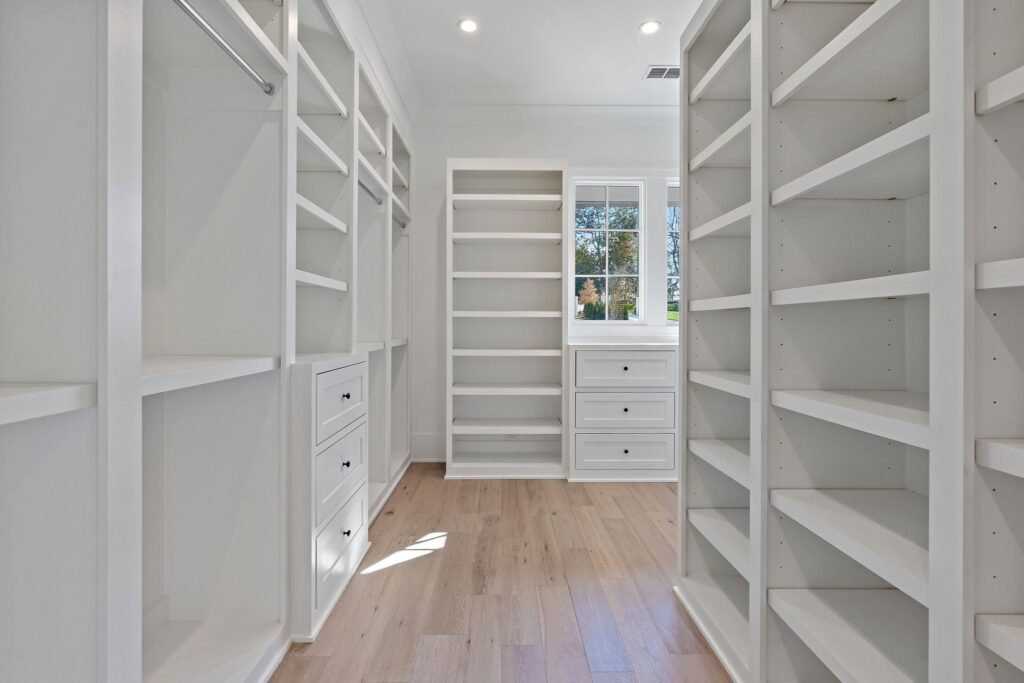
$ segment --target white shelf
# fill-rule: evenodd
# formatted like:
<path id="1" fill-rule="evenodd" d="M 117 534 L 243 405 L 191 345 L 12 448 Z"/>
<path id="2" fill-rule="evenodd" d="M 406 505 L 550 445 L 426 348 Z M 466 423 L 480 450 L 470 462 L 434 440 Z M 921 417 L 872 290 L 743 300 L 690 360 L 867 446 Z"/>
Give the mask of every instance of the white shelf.
<path id="1" fill-rule="evenodd" d="M 750 134 L 752 115 L 749 111 L 735 123 L 727 129 L 699 153 L 692 158 L 689 165 L 690 172 L 694 172 L 703 167 L 716 168 L 749 168 L 751 163 L 751 153 Z"/>
<path id="2" fill-rule="evenodd" d="M 926 114 L 832 161 L 825 164 L 771 192 L 771 204 L 777 206 L 794 199 L 805 198 L 828 199 L 906 199 L 928 193 L 928 165 L 929 153 L 928 142 L 931 124 L 930 116 Z"/>
<path id="3" fill-rule="evenodd" d="M 298 270 L 294 270 L 294 276 L 296 281 L 296 285 L 300 287 L 315 287 L 328 289 L 343 292 L 347 292 L 349 288 L 346 282 L 304 271 Z"/>
<path id="4" fill-rule="evenodd" d="M 452 242 L 456 244 L 519 245 L 556 245 L 561 243 L 562 239 L 561 233 L 517 232 L 468 232 L 464 233 L 453 233 Z"/>
<path id="5" fill-rule="evenodd" d="M 1024 615 L 1018 614 L 978 614 L 975 619 L 975 635 L 978 643 L 987 648 L 1008 662 L 1019 670 L 1024 672 Z"/>
<path id="6" fill-rule="evenodd" d="M 975 271 L 976 279 L 975 288 L 981 290 L 1018 287 L 1024 287 L 1024 258 L 1018 258 L 977 264 Z"/>
<path id="7" fill-rule="evenodd" d="M 539 348 L 521 349 L 479 349 L 457 348 L 451 353 L 456 357 L 561 357 L 562 353 L 562 349 L 543 349 Z"/>
<path id="8" fill-rule="evenodd" d="M 452 196 L 454 210 L 521 210 L 556 211 L 560 209 L 563 201 L 561 194 L 517 194 L 513 193 L 501 194 L 456 194 Z"/>
<path id="9" fill-rule="evenodd" d="M 698 530 L 711 545 L 727 560 L 740 575 L 749 581 L 750 575 L 750 552 L 749 529 L 750 510 L 748 508 L 702 509 L 692 508 L 687 511 L 687 517 L 691 525 Z"/>
<path id="10" fill-rule="evenodd" d="M 357 155 L 359 167 L 360 179 L 364 173 L 377 186 L 381 200 L 385 200 L 390 192 L 389 187 L 376 169 L 369 161 L 364 154 L 360 150 Z"/>
<path id="11" fill-rule="evenodd" d="M 691 91 L 689 101 L 692 106 L 702 98 L 715 99 L 750 99 L 750 60 L 738 58 L 743 54 L 749 55 L 751 32 L 751 26 L 748 22 L 725 49 L 708 71 L 697 83 Z"/>
<path id="12" fill-rule="evenodd" d="M 975 454 L 976 464 L 1017 477 L 1024 478 L 1024 439 L 994 439 L 982 438 L 976 440 Z"/>
<path id="13" fill-rule="evenodd" d="M 562 433 L 562 424 L 558 419 L 538 418 L 488 418 L 454 418 L 452 425 L 452 433 L 466 435 L 504 435 L 509 434 L 532 435 L 556 435 Z"/>
<path id="14" fill-rule="evenodd" d="M 545 478 L 564 479 L 565 475 L 561 452 L 540 453 L 526 452 L 508 452 L 464 453 L 457 452 L 452 455 L 451 462 L 446 466 L 445 476 L 452 479 L 471 478 L 493 479 L 498 478 Z"/>
<path id="15" fill-rule="evenodd" d="M 251 39 L 256 48 L 268 59 L 281 74 L 287 75 L 289 68 L 288 61 L 262 28 L 242 5 L 238 0 L 221 0 L 220 4 L 237 22 L 244 29 L 247 39 Z"/>
<path id="16" fill-rule="evenodd" d="M 347 224 L 325 210 L 301 194 L 296 194 L 297 222 L 297 228 L 301 230 L 319 230 L 332 229 L 347 235 L 348 229 Z"/>
<path id="17" fill-rule="evenodd" d="M 928 89 L 928 36 L 927 3 L 920 0 L 877 0 L 774 90 L 770 102 L 776 108 L 792 98 L 810 99 L 887 100 L 892 98 L 907 100 Z"/>
<path id="18" fill-rule="evenodd" d="M 143 683 L 173 683 L 183 681 L 194 683 L 212 683 L 231 680 L 249 680 L 262 660 L 271 650 L 282 628 L 279 622 L 257 623 L 239 620 L 210 619 L 203 621 L 173 620 L 143 638 Z"/>
<path id="19" fill-rule="evenodd" d="M 453 311 L 453 318 L 560 318 L 562 315 L 561 311 L 543 310 L 498 311 L 465 311 Z"/>
<path id="20" fill-rule="evenodd" d="M 689 382 L 702 385 L 745 398 L 750 398 L 751 392 L 749 371 L 704 371 L 690 370 L 689 375 Z"/>
<path id="21" fill-rule="evenodd" d="M 562 388 L 559 384 L 549 383 L 507 383 L 495 384 L 473 383 L 454 383 L 452 391 L 453 395 L 460 396 L 539 396 L 562 395 Z"/>
<path id="22" fill-rule="evenodd" d="M 409 181 L 397 165 L 392 164 L 393 186 L 404 189 L 409 189 Z"/>
<path id="23" fill-rule="evenodd" d="M 353 349 L 355 353 L 370 353 L 383 351 L 385 347 L 385 343 L 382 341 L 372 340 L 374 341 L 359 341 L 355 343 Z"/>
<path id="24" fill-rule="evenodd" d="M 928 680 L 927 641 L 927 612 L 898 591 L 882 589 L 771 589 L 768 593 L 768 604 L 790 628 L 840 681 L 863 683 L 923 683 Z"/>
<path id="25" fill-rule="evenodd" d="M 928 605 L 928 498 L 904 489 L 803 489 L 787 490 L 777 489 L 770 492 L 772 506 L 855 560 L 923 605 Z"/>
<path id="26" fill-rule="evenodd" d="M 1024 100 L 1024 65 L 980 87 L 976 90 L 975 102 L 975 110 L 977 114 L 982 115 L 990 113 L 1008 105 Z"/>
<path id="27" fill-rule="evenodd" d="M 749 675 L 749 626 L 746 610 L 737 607 L 737 603 L 747 605 L 749 590 L 748 582 L 739 577 L 691 575 L 682 578 L 676 589 L 677 595 L 731 676 L 736 681 L 746 681 Z"/>
<path id="28" fill-rule="evenodd" d="M 392 195 L 392 204 L 393 216 L 406 225 L 402 226 L 406 228 L 411 221 L 411 216 L 408 210 L 402 201 L 397 198 L 396 196 Z"/>
<path id="29" fill-rule="evenodd" d="M 0 383 L 0 426 L 33 419 L 56 415 L 91 407 L 97 405 L 97 389 L 95 384 L 69 383 Z"/>
<path id="30" fill-rule="evenodd" d="M 870 278 L 858 280 L 775 290 L 771 293 L 771 302 L 773 306 L 886 298 L 898 298 L 928 294 L 930 285 L 930 273 L 926 271 L 916 272 Z"/>
<path id="31" fill-rule="evenodd" d="M 846 427 L 922 448 L 928 448 L 929 432 L 928 396 L 922 393 L 894 390 L 880 391 L 773 390 L 771 394 L 772 405 Z"/>
<path id="32" fill-rule="evenodd" d="M 142 361 L 142 396 L 148 396 L 190 387 L 194 387 L 276 370 L 280 367 L 279 359 L 275 357 L 245 356 L 216 356 L 172 355 L 170 356 L 143 356 Z"/>
<path id="33" fill-rule="evenodd" d="M 688 448 L 691 453 L 716 469 L 720 472 L 745 488 L 750 489 L 750 476 L 749 439 L 689 439 Z"/>
<path id="34" fill-rule="evenodd" d="M 749 202 L 734 209 L 691 230 L 689 234 L 689 241 L 695 241 L 708 236 L 721 237 L 750 237 L 751 204 Z"/>
<path id="35" fill-rule="evenodd" d="M 301 43 L 296 43 L 299 68 L 298 91 L 298 114 L 303 115 L 339 115 L 344 118 L 349 117 L 347 108 L 314 61 Z"/>
<path id="36" fill-rule="evenodd" d="M 473 272 L 465 271 L 456 271 L 451 274 L 454 279 L 562 279 L 562 273 L 557 271 L 553 272 L 525 272 L 503 271 L 477 271 Z"/>
<path id="37" fill-rule="evenodd" d="M 360 143 L 359 147 L 361 152 L 375 154 L 381 156 L 386 156 L 386 147 L 361 111 L 358 113 L 359 129 L 359 139 Z M 363 145 L 364 140 L 369 145 Z"/>
<path id="38" fill-rule="evenodd" d="M 408 345 L 408 338 L 400 337 L 395 337 L 390 340 L 389 344 L 392 348 L 404 346 Z"/>
<path id="39" fill-rule="evenodd" d="M 302 172 L 338 172 L 346 176 L 350 173 L 348 166 L 302 119 L 296 119 L 297 135 L 297 171 Z"/>
<path id="40" fill-rule="evenodd" d="M 750 294 L 739 295 L 693 300 L 689 301 L 689 310 L 692 312 L 713 311 L 739 309 L 750 308 L 752 299 Z"/>

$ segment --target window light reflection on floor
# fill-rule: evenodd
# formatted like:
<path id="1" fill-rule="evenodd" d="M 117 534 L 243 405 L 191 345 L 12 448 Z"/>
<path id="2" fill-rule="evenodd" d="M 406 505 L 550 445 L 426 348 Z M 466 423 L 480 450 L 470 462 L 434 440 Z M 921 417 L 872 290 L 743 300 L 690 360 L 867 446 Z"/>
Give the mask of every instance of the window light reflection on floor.
<path id="1" fill-rule="evenodd" d="M 447 534 L 443 532 L 433 532 L 422 537 L 414 543 L 402 550 L 397 551 L 368 567 L 360 573 L 366 575 L 401 564 L 430 554 L 445 547 Z"/>

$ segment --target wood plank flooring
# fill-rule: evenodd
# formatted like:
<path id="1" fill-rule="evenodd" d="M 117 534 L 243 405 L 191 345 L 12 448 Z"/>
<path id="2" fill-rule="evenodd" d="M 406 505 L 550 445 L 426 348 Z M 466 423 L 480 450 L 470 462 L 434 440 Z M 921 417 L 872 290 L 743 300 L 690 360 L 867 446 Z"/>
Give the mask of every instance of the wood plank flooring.
<path id="1" fill-rule="evenodd" d="M 272 679 L 273 683 L 346 682 L 401 683 L 576 683 L 729 683 L 727 676 L 671 592 L 676 560 L 675 486 L 668 484 L 570 484 L 564 481 L 444 481 L 442 465 L 414 463 L 370 529 L 371 550 L 314 644 L 294 645 Z"/>

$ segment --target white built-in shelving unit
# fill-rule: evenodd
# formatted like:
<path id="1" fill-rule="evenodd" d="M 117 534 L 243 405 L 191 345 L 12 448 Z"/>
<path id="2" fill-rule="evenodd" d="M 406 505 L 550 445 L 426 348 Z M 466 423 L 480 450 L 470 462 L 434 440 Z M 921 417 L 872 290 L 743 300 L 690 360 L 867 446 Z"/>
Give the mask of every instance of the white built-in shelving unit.
<path id="1" fill-rule="evenodd" d="M 562 243 L 566 164 L 561 161 L 521 159 L 449 159 L 447 209 L 447 392 L 446 476 L 452 478 L 565 477 L 565 371 L 562 360 L 565 347 L 566 310 L 562 295 L 563 261 Z"/>
<path id="2" fill-rule="evenodd" d="M 681 41 L 681 159 L 688 244 L 683 379 L 689 381 L 682 416 L 686 439 L 681 479 L 682 551 L 678 594 L 736 681 L 1023 681 L 1024 554 L 1015 529 L 1024 518 L 1022 477 L 1024 313 L 1020 305 L 1024 269 L 1022 109 L 1022 8 L 994 1 L 950 7 L 930 0 L 877 0 L 871 3 L 709 0 L 701 5 Z"/>

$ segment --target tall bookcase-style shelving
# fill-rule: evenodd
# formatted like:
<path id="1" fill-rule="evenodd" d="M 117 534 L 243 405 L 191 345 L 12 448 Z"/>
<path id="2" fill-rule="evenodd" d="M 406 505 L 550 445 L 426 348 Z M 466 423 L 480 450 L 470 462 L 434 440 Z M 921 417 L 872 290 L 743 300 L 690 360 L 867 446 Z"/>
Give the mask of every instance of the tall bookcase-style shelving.
<path id="1" fill-rule="evenodd" d="M 566 302 L 562 296 L 563 260 L 562 254 L 563 210 L 567 166 L 565 161 L 522 159 L 451 159 L 447 162 L 447 379 L 446 478 L 560 478 L 565 476 L 565 385 Z"/>

